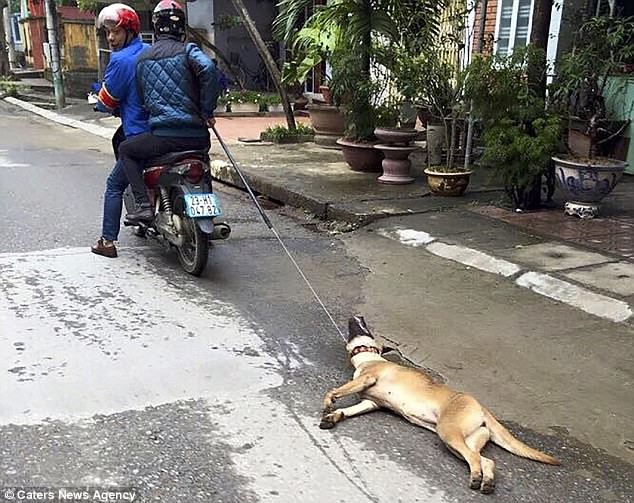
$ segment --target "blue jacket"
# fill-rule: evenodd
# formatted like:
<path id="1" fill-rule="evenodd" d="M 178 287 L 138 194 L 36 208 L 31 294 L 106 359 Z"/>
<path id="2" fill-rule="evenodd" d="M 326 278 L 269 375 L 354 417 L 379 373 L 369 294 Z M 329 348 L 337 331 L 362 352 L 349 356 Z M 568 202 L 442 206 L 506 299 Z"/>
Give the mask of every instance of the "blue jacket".
<path id="1" fill-rule="evenodd" d="M 220 91 L 219 76 L 216 66 L 207 55 L 194 44 L 187 44 L 168 36 L 162 36 L 139 57 L 137 65 L 137 82 L 143 103 L 150 115 L 149 123 L 153 134 L 160 136 L 193 137 L 203 137 L 209 134 L 206 124 L 207 119 L 212 118 Z"/>
<path id="2" fill-rule="evenodd" d="M 129 137 L 149 131 L 148 119 L 149 115 L 142 105 L 136 84 L 135 68 L 138 56 L 150 46 L 141 42 L 140 38 L 136 38 L 121 50 L 112 52 L 110 60 L 105 72 L 104 79 L 98 97 L 97 109 L 103 112 L 110 112 L 116 115 L 120 115 L 125 136 Z"/>

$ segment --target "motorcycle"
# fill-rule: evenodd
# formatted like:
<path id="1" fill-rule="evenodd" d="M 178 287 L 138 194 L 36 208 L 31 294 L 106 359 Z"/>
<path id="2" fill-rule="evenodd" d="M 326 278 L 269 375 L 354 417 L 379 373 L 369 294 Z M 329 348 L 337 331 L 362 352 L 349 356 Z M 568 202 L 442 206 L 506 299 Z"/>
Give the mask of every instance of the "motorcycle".
<path id="1" fill-rule="evenodd" d="M 150 199 L 154 207 L 154 220 L 149 223 L 133 222 L 124 220 L 125 226 L 135 226 L 135 235 L 154 237 L 161 239 L 176 250 L 179 262 L 184 271 L 195 276 L 201 275 L 208 263 L 210 240 L 227 239 L 232 231 L 228 224 L 215 221 L 222 213 L 218 196 L 213 192 L 208 155 L 207 151 L 183 151 L 166 154 L 150 160 L 144 170 L 143 175 Z M 129 186 L 124 195 L 124 204 L 128 212 L 134 211 L 135 204 L 133 195 Z"/>

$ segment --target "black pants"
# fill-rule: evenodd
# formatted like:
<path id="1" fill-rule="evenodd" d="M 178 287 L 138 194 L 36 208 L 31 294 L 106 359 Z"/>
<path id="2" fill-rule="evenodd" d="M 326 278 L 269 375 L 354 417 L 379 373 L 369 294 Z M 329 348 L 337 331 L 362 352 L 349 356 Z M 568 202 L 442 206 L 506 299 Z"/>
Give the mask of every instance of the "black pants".
<path id="1" fill-rule="evenodd" d="M 142 172 L 147 160 L 172 152 L 191 150 L 208 150 L 210 146 L 209 136 L 201 137 L 178 137 L 156 136 L 151 133 L 144 133 L 130 138 L 121 143 L 119 147 L 119 153 L 120 159 L 123 163 L 123 168 L 134 195 L 137 205 L 149 205 L 150 203 L 143 179 Z"/>
<path id="2" fill-rule="evenodd" d="M 119 158 L 119 145 L 125 140 L 125 136 L 122 125 L 119 127 L 114 134 L 112 140 L 112 144 L 115 157 L 117 161 Z"/>

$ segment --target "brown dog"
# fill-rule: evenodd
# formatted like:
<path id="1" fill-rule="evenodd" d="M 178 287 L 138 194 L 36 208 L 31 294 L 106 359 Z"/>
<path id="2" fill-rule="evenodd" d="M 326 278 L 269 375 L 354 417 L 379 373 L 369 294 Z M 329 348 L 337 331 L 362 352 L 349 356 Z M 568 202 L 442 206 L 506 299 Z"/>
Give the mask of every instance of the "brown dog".
<path id="1" fill-rule="evenodd" d="M 331 428 L 346 418 L 372 411 L 382 407 L 393 411 L 413 423 L 436 432 L 441 439 L 453 453 L 467 462 L 470 469 L 470 487 L 486 493 L 492 493 L 495 486 L 494 461 L 479 454 L 489 439 L 513 454 L 551 465 L 559 465 L 559 460 L 530 447 L 514 437 L 491 413 L 471 396 L 458 392 L 443 384 L 438 383 L 420 370 L 399 365 L 382 357 L 382 348 L 370 332 L 362 316 L 356 316 L 349 319 L 349 336 L 346 348 L 355 370 L 352 380 L 342 386 L 331 390 L 325 395 L 323 412 L 320 428 L 325 429 Z M 359 393 L 362 399 L 358 404 L 345 408 L 333 410 L 333 404 L 335 400 L 354 393 Z"/>

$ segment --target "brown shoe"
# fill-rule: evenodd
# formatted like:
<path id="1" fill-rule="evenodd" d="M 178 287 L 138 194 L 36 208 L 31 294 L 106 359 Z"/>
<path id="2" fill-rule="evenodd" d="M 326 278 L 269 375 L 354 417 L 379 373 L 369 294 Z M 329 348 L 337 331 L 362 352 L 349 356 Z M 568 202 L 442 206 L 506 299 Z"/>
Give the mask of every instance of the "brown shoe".
<path id="1" fill-rule="evenodd" d="M 110 258 L 114 258 L 118 257 L 116 248 L 114 242 L 106 240 L 102 237 L 97 241 L 96 245 L 92 246 L 91 249 L 92 253 L 106 257 Z"/>

